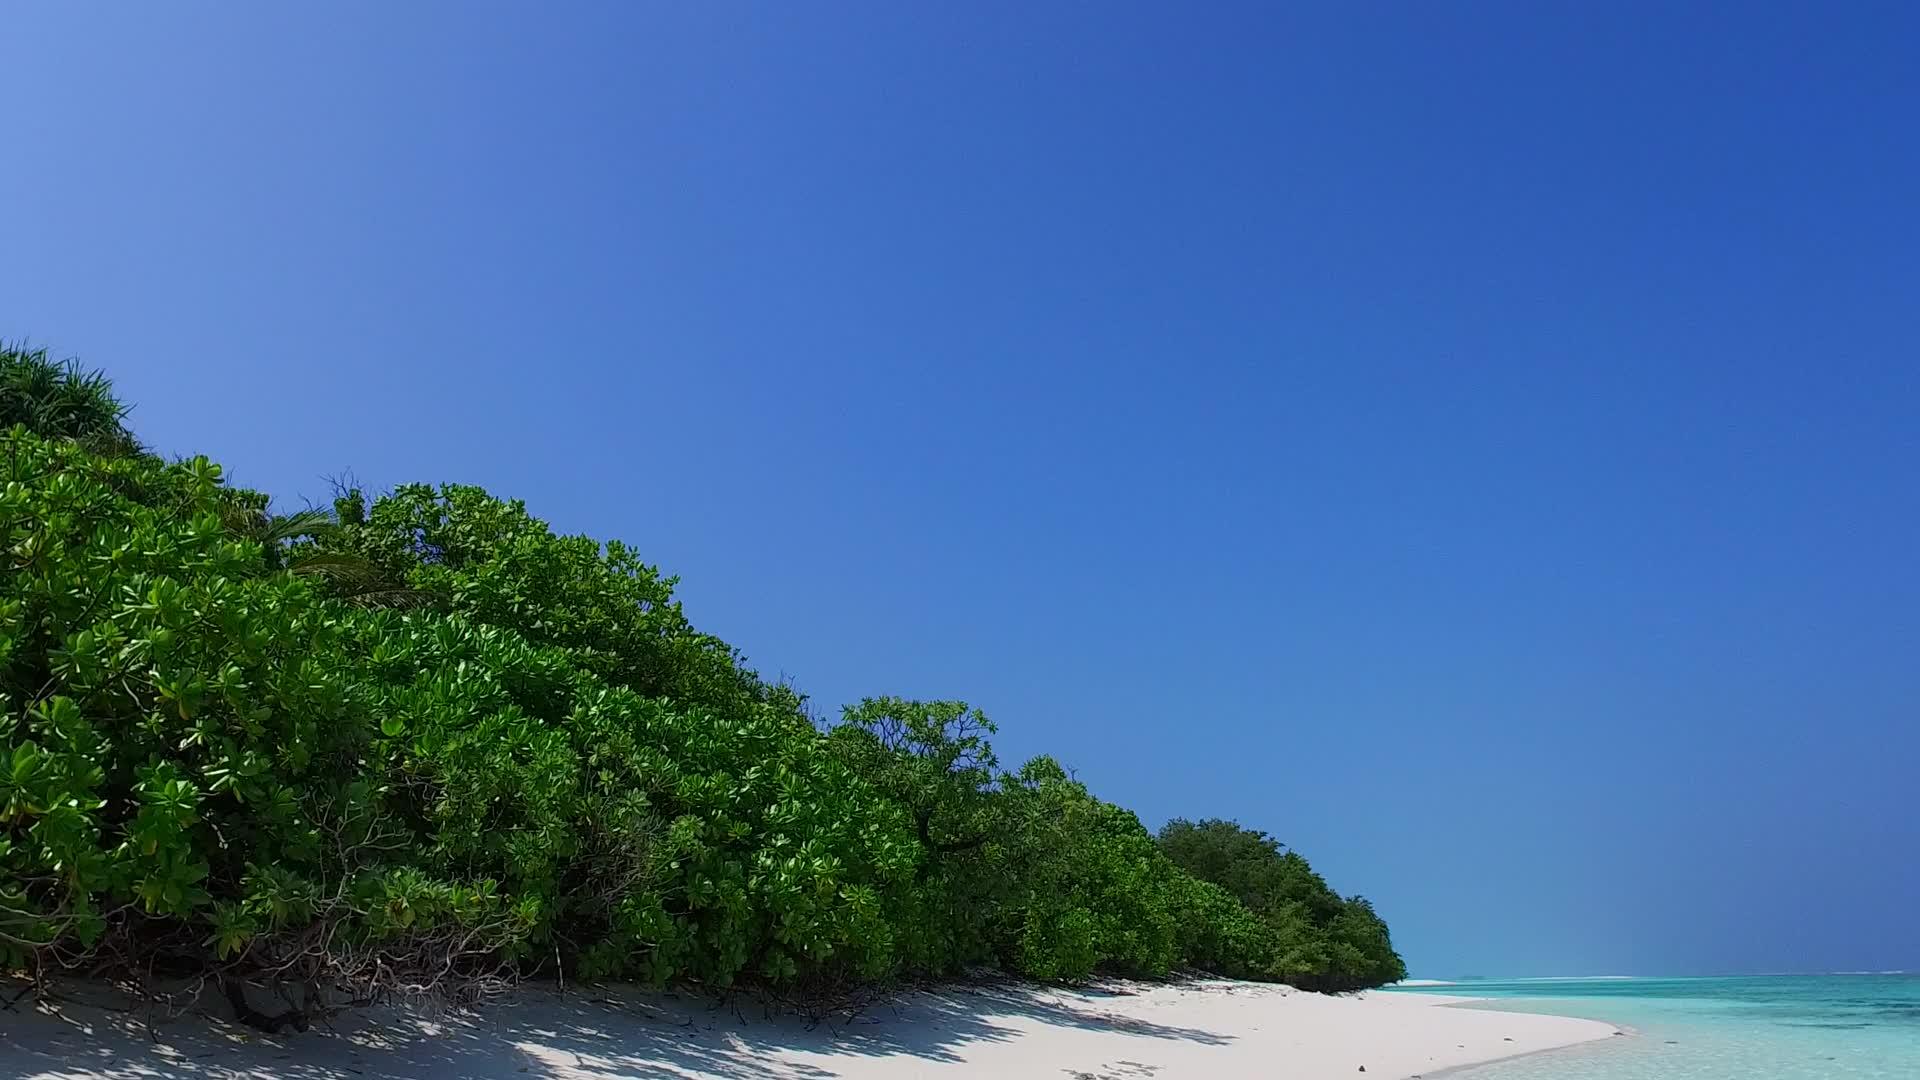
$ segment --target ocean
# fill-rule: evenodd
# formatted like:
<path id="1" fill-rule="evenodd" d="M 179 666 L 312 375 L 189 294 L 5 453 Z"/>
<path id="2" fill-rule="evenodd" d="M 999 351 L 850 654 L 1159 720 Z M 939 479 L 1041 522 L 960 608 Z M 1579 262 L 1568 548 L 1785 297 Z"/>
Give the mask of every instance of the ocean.
<path id="1" fill-rule="evenodd" d="M 1920 974 L 1837 974 L 1717 978 L 1613 978 L 1462 982 L 1442 985 L 1397 988 L 1392 992 L 1448 994 L 1490 999 L 1458 1007 L 1547 1013 L 1601 1019 L 1621 1026 L 1632 1036 L 1470 1068 L 1454 1075 L 1462 1080 L 1920 1080 Z"/>

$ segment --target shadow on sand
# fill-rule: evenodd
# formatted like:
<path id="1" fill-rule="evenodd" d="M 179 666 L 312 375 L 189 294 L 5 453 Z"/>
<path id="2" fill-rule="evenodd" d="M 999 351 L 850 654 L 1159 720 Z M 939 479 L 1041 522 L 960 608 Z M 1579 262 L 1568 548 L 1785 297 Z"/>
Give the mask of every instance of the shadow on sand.
<path id="1" fill-rule="evenodd" d="M 22 1002 L 17 1012 L 0 1013 L 0 1076 L 82 1076 L 104 1080 L 202 1080 L 209 1077 L 277 1077 L 289 1080 L 419 1080 L 429 1077 L 517 1080 L 536 1077 L 600 1080 L 641 1077 L 671 1080 L 826 1080 L 838 1076 L 832 1058 L 892 1057 L 923 1062 L 959 1062 L 969 1044 L 1011 1041 L 1035 1023 L 1222 1047 L 1232 1036 L 1200 1029 L 1172 1026 L 1108 1011 L 1099 995 L 1020 987 L 967 988 L 909 994 L 842 1022 L 811 1025 L 802 1019 L 636 992 L 524 992 L 516 1001 L 476 1013 L 433 1016 L 397 1009 L 358 1009 L 306 1034 L 264 1035 L 227 1022 L 190 1014 L 160 1025 L 151 1038 L 141 1016 L 112 1007 L 97 993 L 89 1005 L 71 999 L 51 1009 Z"/>

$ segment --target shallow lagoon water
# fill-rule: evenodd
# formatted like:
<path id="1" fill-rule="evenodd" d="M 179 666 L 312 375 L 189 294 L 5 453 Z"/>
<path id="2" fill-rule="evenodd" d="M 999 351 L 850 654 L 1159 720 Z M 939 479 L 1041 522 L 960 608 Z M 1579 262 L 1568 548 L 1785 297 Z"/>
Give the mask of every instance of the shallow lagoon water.
<path id="1" fill-rule="evenodd" d="M 1633 1034 L 1561 1051 L 1489 1064 L 1454 1074 L 1462 1080 L 1920 1080 L 1920 974 L 1861 974 L 1724 978 L 1480 981 L 1398 990 L 1407 993 L 1432 992 L 1489 999 L 1460 1007 L 1579 1016 L 1612 1022 Z"/>

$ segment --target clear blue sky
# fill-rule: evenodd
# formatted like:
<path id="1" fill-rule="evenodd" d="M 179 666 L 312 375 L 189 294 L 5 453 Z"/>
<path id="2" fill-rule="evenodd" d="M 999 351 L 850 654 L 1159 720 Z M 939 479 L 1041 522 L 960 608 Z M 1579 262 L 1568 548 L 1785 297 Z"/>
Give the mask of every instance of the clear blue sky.
<path id="1" fill-rule="evenodd" d="M 1006 759 L 1050 751 L 1146 820 L 1219 814 L 1268 829 L 1382 907 L 1417 975 L 1920 968 L 1920 565 L 1920 17 L 1910 5 L 1768 5 L 1324 4 L 429 5 L 425 4 L 10 6 L 3 20 L 0 329 L 108 369 L 137 406 L 138 434 L 167 453 L 206 452 L 294 506 L 348 467 L 371 485 L 458 479 L 522 498 L 560 529 L 626 539 L 683 580 L 694 617 L 830 708 L 868 693 L 967 698 L 1001 722 Z"/>

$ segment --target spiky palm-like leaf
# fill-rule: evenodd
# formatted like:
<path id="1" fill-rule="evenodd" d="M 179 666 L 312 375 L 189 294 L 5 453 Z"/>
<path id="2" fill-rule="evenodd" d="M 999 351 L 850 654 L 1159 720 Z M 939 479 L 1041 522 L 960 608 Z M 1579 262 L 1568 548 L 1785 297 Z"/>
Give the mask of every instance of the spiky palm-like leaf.
<path id="1" fill-rule="evenodd" d="M 293 573 L 326 580 L 332 596 L 365 607 L 411 607 L 421 603 L 424 598 L 404 583 L 393 579 L 368 559 L 353 553 L 306 547 L 289 552 L 286 569 Z"/>
<path id="2" fill-rule="evenodd" d="M 405 583 L 394 579 L 366 557 L 328 546 L 341 529 L 335 510 L 313 507 L 285 514 L 255 513 L 239 529 L 263 546 L 269 568 L 325 581 L 327 593 L 339 599 L 365 607 L 405 607 L 417 605 L 422 598 Z"/>
<path id="3" fill-rule="evenodd" d="M 254 533 L 253 538 L 263 543 L 274 545 L 285 545 L 303 541 L 323 540 L 339 528 L 332 511 L 321 508 L 309 508 L 292 513 L 267 515 Z"/>
<path id="4" fill-rule="evenodd" d="M 50 360 L 46 350 L 0 343 L 0 427 L 24 426 L 42 437 L 73 439 L 98 452 L 123 454 L 141 452 L 137 442 L 123 425 L 128 411 L 113 395 L 110 381 L 101 373 L 82 370 L 76 363 Z"/>

